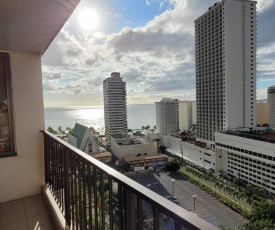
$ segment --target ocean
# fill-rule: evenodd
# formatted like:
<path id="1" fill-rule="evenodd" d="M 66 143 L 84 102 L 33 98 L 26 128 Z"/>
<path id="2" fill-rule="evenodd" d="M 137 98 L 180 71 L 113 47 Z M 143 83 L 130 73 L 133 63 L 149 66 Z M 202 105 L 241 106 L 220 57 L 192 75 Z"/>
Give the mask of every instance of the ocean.
<path id="1" fill-rule="evenodd" d="M 67 127 L 73 128 L 76 122 L 88 127 L 93 126 L 98 132 L 104 131 L 104 106 L 78 106 L 76 107 L 45 107 L 44 113 L 45 117 L 45 125 L 46 129 L 50 126 L 55 129 L 59 126 L 61 126 L 63 130 Z M 156 124 L 156 111 L 155 104 L 132 104 L 127 106 L 128 124 L 128 129 L 141 129 L 142 126 L 146 126 L 149 125 L 152 129 Z"/>

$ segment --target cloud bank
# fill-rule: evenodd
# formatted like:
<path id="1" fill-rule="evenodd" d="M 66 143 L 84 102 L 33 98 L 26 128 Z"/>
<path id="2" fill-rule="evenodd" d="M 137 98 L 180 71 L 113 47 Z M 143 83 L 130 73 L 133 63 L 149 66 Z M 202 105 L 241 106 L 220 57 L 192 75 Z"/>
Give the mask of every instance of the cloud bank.
<path id="1" fill-rule="evenodd" d="M 128 103 L 152 103 L 159 100 L 163 97 L 170 97 L 189 100 L 195 100 L 195 74 L 194 51 L 194 20 L 207 10 L 209 6 L 213 5 L 216 1 L 182 0 L 170 0 L 167 10 L 160 14 L 155 16 L 153 20 L 149 21 L 142 27 L 123 27 L 118 33 L 105 34 L 99 31 L 92 33 L 74 33 L 75 29 L 68 23 L 58 35 L 42 59 L 43 67 L 43 80 L 45 103 L 46 105 L 69 103 L 64 96 L 58 97 L 62 94 L 67 96 L 68 100 L 74 96 L 73 105 L 83 103 L 83 94 L 87 105 L 102 104 L 102 98 L 103 94 L 102 83 L 105 78 L 110 76 L 111 72 L 118 71 L 127 83 Z M 274 86 L 275 66 L 275 0 L 264 1 L 260 0 L 257 6 L 258 13 L 257 68 L 257 75 L 258 99 L 264 98 L 264 91 L 269 84 Z M 157 2 L 161 8 L 164 1 L 145 0 L 148 7 Z"/>

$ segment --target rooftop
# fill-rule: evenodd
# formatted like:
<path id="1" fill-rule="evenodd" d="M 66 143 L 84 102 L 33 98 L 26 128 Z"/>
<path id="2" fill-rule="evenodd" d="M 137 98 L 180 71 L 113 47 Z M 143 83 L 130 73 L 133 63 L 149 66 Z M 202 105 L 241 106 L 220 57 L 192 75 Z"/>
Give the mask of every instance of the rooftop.
<path id="1" fill-rule="evenodd" d="M 137 156 L 124 156 L 123 159 L 128 162 L 130 161 L 143 160 L 157 159 L 162 158 L 169 158 L 165 155 L 163 154 L 159 154 L 157 155 L 153 155 Z"/>
<path id="2" fill-rule="evenodd" d="M 232 135 L 241 137 L 255 140 L 260 141 L 266 142 L 273 143 L 275 144 L 275 133 L 272 132 L 268 130 L 262 133 L 258 133 L 250 131 L 245 132 L 245 131 L 230 130 L 226 130 L 228 131 L 221 132 L 230 135 Z"/>

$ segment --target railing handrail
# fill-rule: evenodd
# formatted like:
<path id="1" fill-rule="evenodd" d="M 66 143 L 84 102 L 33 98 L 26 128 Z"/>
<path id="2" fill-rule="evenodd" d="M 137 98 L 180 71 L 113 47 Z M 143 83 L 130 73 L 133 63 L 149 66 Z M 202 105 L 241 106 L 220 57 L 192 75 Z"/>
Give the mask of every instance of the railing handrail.
<path id="1" fill-rule="evenodd" d="M 59 138 L 47 131 L 41 131 L 46 135 L 59 142 L 67 148 L 97 167 L 114 180 L 126 187 L 134 193 L 139 195 L 143 199 L 149 203 L 156 206 L 160 211 L 165 213 L 169 215 L 173 220 L 177 221 L 188 228 L 196 230 L 213 230 L 217 228 L 204 220 L 200 218 L 193 213 L 186 210 L 167 199 L 138 183 L 126 176 L 101 162 L 78 149 L 70 144 Z"/>

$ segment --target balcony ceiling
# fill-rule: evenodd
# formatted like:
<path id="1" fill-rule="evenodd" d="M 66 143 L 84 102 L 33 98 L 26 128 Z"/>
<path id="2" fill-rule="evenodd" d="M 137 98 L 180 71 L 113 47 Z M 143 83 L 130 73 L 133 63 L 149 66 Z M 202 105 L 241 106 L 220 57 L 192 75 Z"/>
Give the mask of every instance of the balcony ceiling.
<path id="1" fill-rule="evenodd" d="M 81 0 L 0 0 L 0 50 L 5 51 L 25 52 L 26 53 L 43 54 L 66 22 L 80 1 Z"/>

